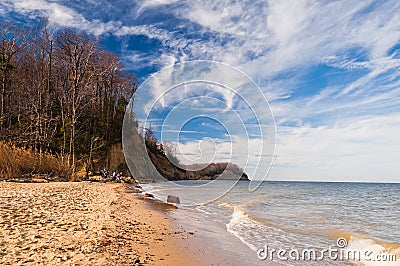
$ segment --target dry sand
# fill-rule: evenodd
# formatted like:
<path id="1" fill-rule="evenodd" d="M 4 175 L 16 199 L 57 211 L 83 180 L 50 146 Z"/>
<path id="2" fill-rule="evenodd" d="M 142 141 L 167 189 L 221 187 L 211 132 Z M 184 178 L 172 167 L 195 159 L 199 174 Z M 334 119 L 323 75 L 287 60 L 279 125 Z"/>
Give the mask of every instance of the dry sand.
<path id="1" fill-rule="evenodd" d="M 204 265 L 210 263 L 200 260 L 193 251 L 188 248 L 189 244 L 181 240 L 196 237 L 190 232 L 174 229 L 170 221 L 162 213 L 146 208 L 144 202 L 132 194 L 124 184 L 80 182 L 32 184 L 0 182 L 0 265 L 18 265 L 22 264 L 33 265 L 143 265 Z"/>

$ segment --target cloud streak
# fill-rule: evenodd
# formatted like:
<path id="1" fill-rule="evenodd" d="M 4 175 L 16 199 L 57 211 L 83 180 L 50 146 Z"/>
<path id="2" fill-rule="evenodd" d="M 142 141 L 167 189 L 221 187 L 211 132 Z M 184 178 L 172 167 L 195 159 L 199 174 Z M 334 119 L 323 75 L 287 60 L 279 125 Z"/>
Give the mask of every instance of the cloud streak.
<path id="1" fill-rule="evenodd" d="M 135 1 L 121 18 L 120 14 L 110 15 L 107 20 L 102 17 L 90 17 L 88 13 L 80 12 L 65 1 L 25 0 L 6 1 L 0 2 L 0 17 L 12 11 L 27 17 L 47 16 L 51 24 L 57 27 L 73 27 L 98 36 L 107 35 L 132 43 L 136 36 L 144 36 L 150 40 L 157 40 L 159 45 L 151 47 L 152 51 L 131 50 L 126 43 L 121 44 L 124 61 L 134 70 L 152 66 L 158 68 L 186 60 L 207 59 L 224 62 L 245 71 L 258 83 L 269 100 L 278 125 L 279 142 L 277 151 L 278 161 L 274 176 L 294 179 L 299 176 L 304 179 L 312 174 L 317 178 L 350 178 L 364 180 L 379 180 L 378 164 L 382 167 L 381 176 L 400 182 L 399 170 L 393 159 L 399 151 L 399 139 L 395 137 L 400 131 L 399 115 L 400 109 L 400 61 L 399 57 L 400 31 L 400 1 L 358 1 L 270 0 L 216 1 L 208 0 L 194 1 L 158 0 Z M 96 7 L 114 5 L 108 2 L 99 1 Z M 84 0 L 81 5 L 90 4 Z"/>

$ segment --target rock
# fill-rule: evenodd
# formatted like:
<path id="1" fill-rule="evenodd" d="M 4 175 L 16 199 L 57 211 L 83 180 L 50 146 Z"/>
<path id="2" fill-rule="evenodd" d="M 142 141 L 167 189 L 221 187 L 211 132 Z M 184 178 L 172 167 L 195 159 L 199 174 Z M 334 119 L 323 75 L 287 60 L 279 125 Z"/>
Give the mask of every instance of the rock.
<path id="1" fill-rule="evenodd" d="M 180 204 L 180 200 L 179 197 L 170 195 L 168 195 L 167 200 L 168 203 L 171 203 Z"/>
<path id="2" fill-rule="evenodd" d="M 144 193 L 143 197 L 145 198 L 143 199 L 154 198 L 154 197 L 152 194 L 148 193 Z"/>
<path id="3" fill-rule="evenodd" d="M 123 181 L 126 183 L 130 184 L 135 183 L 135 180 L 132 178 L 128 176 L 129 177 L 123 177 L 122 180 Z"/>

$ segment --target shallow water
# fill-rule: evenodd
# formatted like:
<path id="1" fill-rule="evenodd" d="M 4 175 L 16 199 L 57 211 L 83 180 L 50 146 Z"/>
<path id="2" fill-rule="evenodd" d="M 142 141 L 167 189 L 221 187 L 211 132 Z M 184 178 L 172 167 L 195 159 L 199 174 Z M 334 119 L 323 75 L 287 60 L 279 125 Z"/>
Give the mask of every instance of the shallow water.
<path id="1" fill-rule="evenodd" d="M 220 181 L 213 182 L 212 186 L 200 187 L 205 181 L 180 181 L 178 186 L 173 182 L 142 185 L 144 189 L 164 201 L 168 195 L 175 195 L 180 197 L 182 205 L 174 214 L 182 220 L 186 217 L 189 224 L 217 239 L 232 241 L 227 235 L 234 235 L 237 239 L 237 243 L 225 243 L 226 249 L 237 249 L 238 256 L 251 258 L 253 263 L 263 265 L 272 263 L 286 265 L 302 265 L 307 258 L 297 255 L 308 249 L 315 251 L 315 258 L 309 256 L 314 264 L 339 265 L 353 264 L 370 265 L 400 265 L 400 184 L 342 183 L 282 182 L 265 182 L 254 192 L 248 192 L 248 182 Z M 271 249 L 287 251 L 279 259 L 276 254 L 270 254 Z M 323 250 L 331 247 L 339 251 L 330 256 L 326 253 L 322 254 Z M 348 244 L 344 247 L 337 247 L 337 241 L 340 237 Z M 268 252 L 258 254 L 266 260 L 257 260 L 257 252 L 267 248 Z M 233 186 L 231 190 L 222 197 L 215 199 L 219 194 Z M 397 262 L 377 262 L 378 259 L 393 260 L 397 258 Z M 346 255 L 348 251 L 355 256 Z M 369 252 L 367 257 L 364 252 Z"/>

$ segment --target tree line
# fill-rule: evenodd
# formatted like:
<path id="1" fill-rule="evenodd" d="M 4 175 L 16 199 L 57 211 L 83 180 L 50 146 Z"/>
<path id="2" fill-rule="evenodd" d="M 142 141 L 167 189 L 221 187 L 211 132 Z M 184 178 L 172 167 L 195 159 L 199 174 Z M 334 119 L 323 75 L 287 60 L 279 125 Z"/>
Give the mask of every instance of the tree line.
<path id="1" fill-rule="evenodd" d="M 9 142 L 20 147 L 30 148 L 39 153 L 47 152 L 59 154 L 63 160 L 66 160 L 74 173 L 76 172 L 77 160 L 83 156 L 91 155 L 94 149 L 105 149 L 109 145 L 121 140 L 121 133 L 124 114 L 127 103 L 137 88 L 137 82 L 134 75 L 124 71 L 124 66 L 117 55 L 105 50 L 94 37 L 68 29 L 53 31 L 49 30 L 45 22 L 34 28 L 28 28 L 7 23 L 0 26 L 0 141 Z"/>

